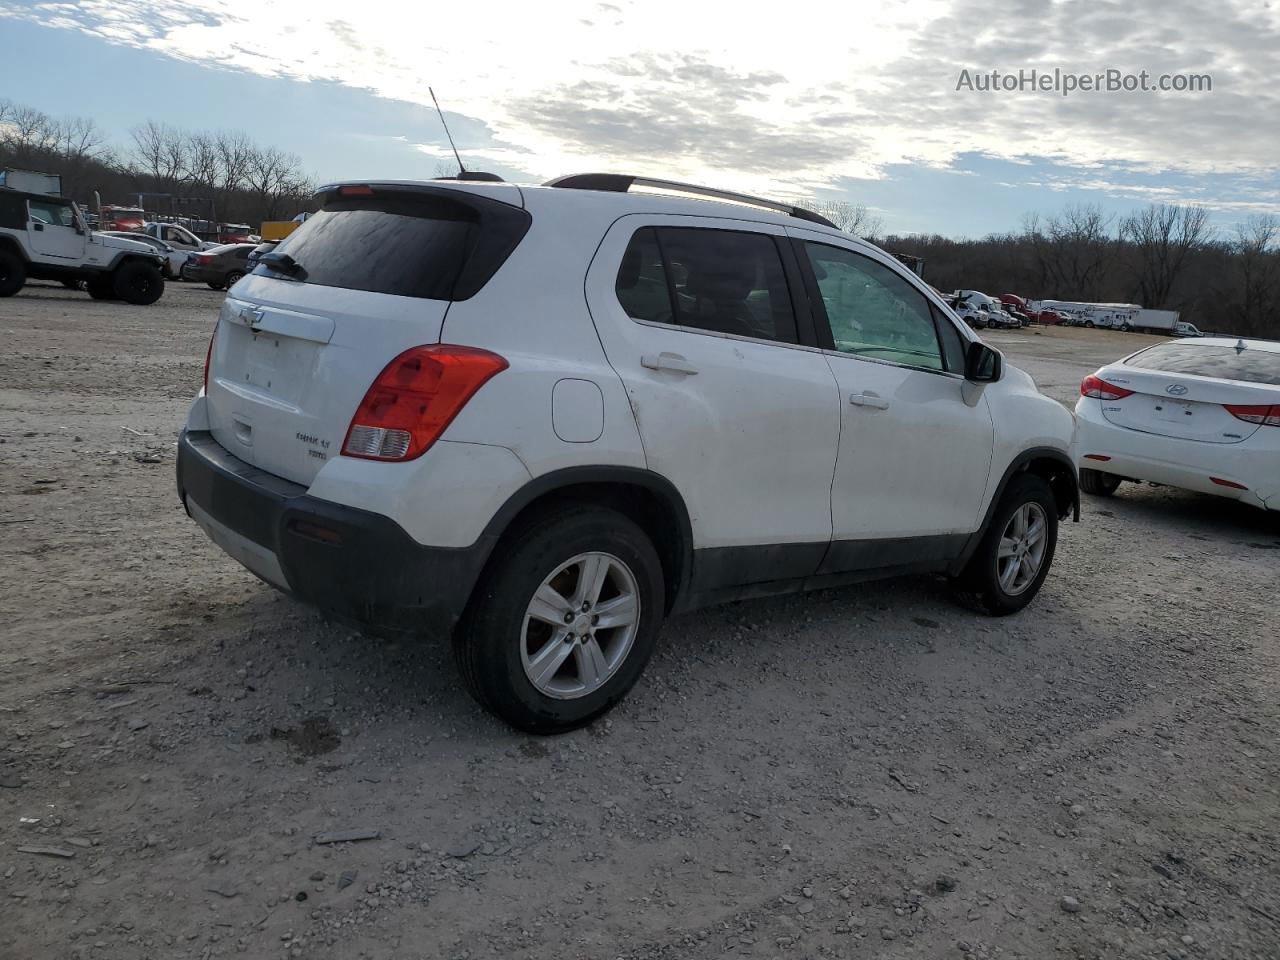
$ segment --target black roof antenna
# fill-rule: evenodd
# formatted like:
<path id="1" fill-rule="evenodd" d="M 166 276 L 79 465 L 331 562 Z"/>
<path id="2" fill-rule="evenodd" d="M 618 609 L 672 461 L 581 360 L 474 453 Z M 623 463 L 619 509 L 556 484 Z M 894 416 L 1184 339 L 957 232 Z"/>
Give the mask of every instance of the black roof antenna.
<path id="1" fill-rule="evenodd" d="M 495 174 L 478 171 L 467 171 L 462 162 L 436 97 L 432 88 L 429 85 L 429 92 L 436 108 L 448 140 L 453 151 L 459 168 L 459 172 L 454 179 L 461 181 L 466 180 L 493 182 L 504 182 Z"/>

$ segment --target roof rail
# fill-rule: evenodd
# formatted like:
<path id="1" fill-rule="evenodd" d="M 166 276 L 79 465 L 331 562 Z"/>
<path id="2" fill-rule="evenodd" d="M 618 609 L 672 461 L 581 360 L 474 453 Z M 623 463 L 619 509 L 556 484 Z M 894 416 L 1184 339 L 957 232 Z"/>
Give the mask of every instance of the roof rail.
<path id="1" fill-rule="evenodd" d="M 545 182 L 545 186 L 561 188 L 615 192 L 629 192 L 632 187 L 638 186 L 670 191 L 764 208 L 793 217 L 837 229 L 835 224 L 815 212 L 799 207 L 759 197 L 674 181 L 631 175 L 591 173 L 564 176 Z"/>

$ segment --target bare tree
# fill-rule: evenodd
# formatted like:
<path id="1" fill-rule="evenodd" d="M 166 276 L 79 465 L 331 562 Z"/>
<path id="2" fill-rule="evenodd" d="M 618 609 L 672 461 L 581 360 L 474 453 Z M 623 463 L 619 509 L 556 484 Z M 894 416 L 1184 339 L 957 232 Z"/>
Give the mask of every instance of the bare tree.
<path id="1" fill-rule="evenodd" d="M 1097 299 L 1106 282 L 1109 257 L 1114 243 L 1110 234 L 1113 218 L 1096 205 L 1070 205 L 1057 215 L 1045 217 L 1042 221 L 1037 214 L 1024 218 L 1023 239 L 1031 249 L 1044 290 L 1054 298 L 1091 300 Z"/>
<path id="2" fill-rule="evenodd" d="M 296 198 L 305 188 L 305 179 L 300 171 L 301 160 L 297 156 L 272 147 L 254 149 L 249 156 L 246 171 L 246 188 L 257 196 L 260 214 L 265 219 L 272 219 L 278 214 L 281 200 L 287 197 Z"/>
<path id="3" fill-rule="evenodd" d="M 214 135 L 214 143 L 218 158 L 219 178 L 216 186 L 219 191 L 228 192 L 242 189 L 245 183 L 251 155 L 254 150 L 253 143 L 241 132 L 223 131 Z"/>
<path id="4" fill-rule="evenodd" d="M 795 205 L 825 217 L 843 232 L 856 236 L 872 239 L 879 237 L 883 230 L 883 220 L 879 216 L 872 214 L 866 206 L 842 200 L 802 200 Z"/>
<path id="5" fill-rule="evenodd" d="M 1241 333 L 1275 334 L 1280 327 L 1280 250 L 1276 247 L 1280 238 L 1280 218 L 1270 214 L 1257 214 L 1249 217 L 1237 227 L 1230 248 L 1234 254 L 1240 280 L 1237 286 L 1238 298 L 1235 309 Z"/>
<path id="6" fill-rule="evenodd" d="M 31 166 L 40 158 L 56 149 L 57 139 L 54 123 L 48 115 L 31 107 L 10 104 L 4 129 L 0 133 L 4 145 L 12 163 L 21 166 Z"/>
<path id="7" fill-rule="evenodd" d="M 1192 251 L 1207 241 L 1211 234 L 1207 212 L 1203 207 L 1153 204 L 1135 212 L 1120 222 L 1120 237 L 1128 243 L 1134 256 L 1138 296 L 1145 307 L 1162 308 L 1169 305 L 1173 289 Z"/>
<path id="8" fill-rule="evenodd" d="M 134 144 L 134 156 L 141 165 L 143 172 L 153 177 L 158 185 L 177 193 L 186 175 L 187 148 L 186 135 L 181 131 L 167 124 L 150 120 L 130 130 L 130 134 Z"/>

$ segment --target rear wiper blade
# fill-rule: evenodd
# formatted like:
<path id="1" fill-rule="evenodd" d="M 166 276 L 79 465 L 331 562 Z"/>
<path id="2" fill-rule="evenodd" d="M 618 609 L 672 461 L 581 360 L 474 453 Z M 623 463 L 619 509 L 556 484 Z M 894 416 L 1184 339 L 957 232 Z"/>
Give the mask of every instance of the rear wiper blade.
<path id="1" fill-rule="evenodd" d="M 305 280 L 307 273 L 303 267 L 286 252 L 269 252 L 259 258 L 259 262 L 276 271 L 298 280 Z"/>

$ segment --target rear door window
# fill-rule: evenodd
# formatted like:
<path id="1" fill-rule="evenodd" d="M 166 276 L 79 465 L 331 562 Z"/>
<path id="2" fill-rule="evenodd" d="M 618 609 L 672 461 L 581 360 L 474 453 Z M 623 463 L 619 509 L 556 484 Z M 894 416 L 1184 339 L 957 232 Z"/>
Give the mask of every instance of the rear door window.
<path id="1" fill-rule="evenodd" d="M 706 228 L 646 228 L 637 232 L 625 253 L 616 284 L 617 297 L 629 316 L 637 319 L 726 334 L 791 343 L 797 343 L 796 323 L 790 292 L 775 239 L 766 234 Z"/>
<path id="2" fill-rule="evenodd" d="M 254 272 L 319 285 L 437 300 L 464 300 L 479 291 L 524 236 L 531 219 L 525 211 L 504 203 L 463 195 L 456 198 L 421 192 L 378 190 L 363 196 L 329 195 L 320 211 L 310 217 L 276 249 L 290 260 L 261 263 Z"/>
<path id="3" fill-rule="evenodd" d="M 1233 346 L 1163 343 L 1149 348 L 1125 361 L 1126 365 L 1144 369 L 1271 385 L 1280 385 L 1280 352 L 1254 348 L 1238 350 Z"/>

